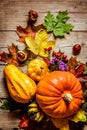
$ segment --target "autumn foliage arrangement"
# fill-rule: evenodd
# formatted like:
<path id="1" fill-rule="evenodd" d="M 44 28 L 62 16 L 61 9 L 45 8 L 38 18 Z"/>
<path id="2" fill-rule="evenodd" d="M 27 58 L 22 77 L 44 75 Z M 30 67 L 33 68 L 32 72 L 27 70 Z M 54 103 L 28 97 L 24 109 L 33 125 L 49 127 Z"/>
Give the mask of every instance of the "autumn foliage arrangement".
<path id="1" fill-rule="evenodd" d="M 54 51 L 56 38 L 59 37 L 64 37 L 66 32 L 68 35 L 73 28 L 73 25 L 67 23 L 69 17 L 67 11 L 60 12 L 59 11 L 55 18 L 49 11 L 45 18 L 43 24 L 35 25 L 39 14 L 35 11 L 31 10 L 28 12 L 29 17 L 26 28 L 17 25 L 16 32 L 19 37 L 18 42 L 24 43 L 25 47 L 23 50 L 19 50 L 18 46 L 13 44 L 8 47 L 9 53 L 5 52 L 0 53 L 0 60 L 7 64 L 4 69 L 4 74 L 8 89 L 10 95 L 13 100 L 19 104 L 23 104 L 26 108 L 24 113 L 22 113 L 21 120 L 18 126 L 23 129 L 36 130 L 31 126 L 38 126 L 35 124 L 41 124 L 43 125 L 51 121 L 55 127 L 61 130 L 68 130 L 70 129 L 69 125 L 69 121 L 76 123 L 82 122 L 80 123 L 86 124 L 87 120 L 86 118 L 87 106 L 87 64 L 79 61 L 73 56 L 68 58 L 66 54 L 59 49 L 58 51 Z M 77 45 L 72 48 L 75 55 L 79 54 L 81 50 L 81 45 Z M 55 39 L 49 41 L 49 33 L 53 33 Z M 20 67 L 27 66 L 27 73 L 22 72 Z M 0 108 L 5 108 L 3 104 Z M 75 53 L 76 50 L 79 53 Z M 21 112 L 21 107 L 20 110 Z"/>

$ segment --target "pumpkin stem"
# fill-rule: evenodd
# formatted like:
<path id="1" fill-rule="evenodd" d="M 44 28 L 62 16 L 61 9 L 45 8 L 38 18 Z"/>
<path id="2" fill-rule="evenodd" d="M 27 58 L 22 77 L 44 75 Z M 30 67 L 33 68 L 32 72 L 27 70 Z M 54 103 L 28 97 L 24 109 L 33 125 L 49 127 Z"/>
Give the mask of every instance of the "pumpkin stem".
<path id="1" fill-rule="evenodd" d="M 71 94 L 70 93 L 66 93 L 63 95 L 63 99 L 67 102 L 70 103 L 71 102 L 73 98 Z"/>

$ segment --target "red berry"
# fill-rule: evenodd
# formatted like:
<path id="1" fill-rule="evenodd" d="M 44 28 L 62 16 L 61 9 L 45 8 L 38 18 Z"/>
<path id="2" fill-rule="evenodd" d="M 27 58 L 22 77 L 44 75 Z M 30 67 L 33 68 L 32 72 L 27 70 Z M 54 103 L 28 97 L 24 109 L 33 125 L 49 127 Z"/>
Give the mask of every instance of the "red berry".
<path id="1" fill-rule="evenodd" d="M 50 47 L 46 50 L 51 51 L 52 49 L 52 47 Z"/>
<path id="2" fill-rule="evenodd" d="M 68 57 L 66 55 L 62 55 L 62 57 L 64 60 Z"/>
<path id="3" fill-rule="evenodd" d="M 60 53 L 56 53 L 56 57 L 59 58 L 61 57 L 61 54 Z"/>
<path id="4" fill-rule="evenodd" d="M 77 44 L 76 43 L 73 47 L 73 53 L 74 55 L 78 55 L 80 53 L 81 49 L 81 45 Z"/>
<path id="5" fill-rule="evenodd" d="M 55 56 L 57 52 L 53 51 L 52 56 Z"/>

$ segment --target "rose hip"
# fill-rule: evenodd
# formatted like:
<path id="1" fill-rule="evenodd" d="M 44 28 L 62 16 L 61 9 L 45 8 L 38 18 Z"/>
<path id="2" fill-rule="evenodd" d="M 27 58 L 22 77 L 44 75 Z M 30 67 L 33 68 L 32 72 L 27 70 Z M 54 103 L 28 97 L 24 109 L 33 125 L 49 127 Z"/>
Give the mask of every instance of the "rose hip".
<path id="1" fill-rule="evenodd" d="M 73 47 L 73 53 L 74 55 L 78 55 L 80 53 L 81 49 L 81 45 L 79 44 L 75 44 Z"/>

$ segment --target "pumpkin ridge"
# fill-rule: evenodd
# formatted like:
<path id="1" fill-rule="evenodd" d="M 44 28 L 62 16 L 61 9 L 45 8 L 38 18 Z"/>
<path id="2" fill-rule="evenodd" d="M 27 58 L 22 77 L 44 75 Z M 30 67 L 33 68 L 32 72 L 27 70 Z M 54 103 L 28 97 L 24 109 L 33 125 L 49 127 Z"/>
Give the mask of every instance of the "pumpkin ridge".
<path id="1" fill-rule="evenodd" d="M 42 101 L 46 103 L 46 101 L 49 105 L 50 101 L 52 104 L 52 101 L 55 102 L 59 100 L 62 98 L 60 96 L 60 99 L 59 99 L 56 97 L 43 96 L 38 94 L 37 93 L 36 98 L 38 98 L 40 103 L 40 100 L 42 103 Z M 48 102 L 49 100 L 49 104 Z M 47 101 L 47 99 L 48 99 L 48 100 Z M 37 102 L 38 102 L 38 101 L 37 100 Z"/>
<path id="2" fill-rule="evenodd" d="M 83 92 L 79 91 L 76 93 L 72 93 L 73 97 L 76 98 L 83 99 Z M 81 97 L 81 95 L 82 95 L 82 96 Z"/>
<path id="3" fill-rule="evenodd" d="M 79 106 L 82 102 L 83 101 L 79 98 L 73 98 L 73 102 L 77 105 L 78 108 L 78 104 Z"/>
<path id="4" fill-rule="evenodd" d="M 56 104 L 51 104 L 51 105 L 50 104 L 48 106 L 40 106 L 44 108 L 44 110 L 43 111 L 45 112 L 45 110 L 49 112 L 49 116 L 52 114 L 53 111 L 55 113 L 55 111 L 58 108 L 58 106 L 60 106 L 60 102 L 57 102 Z M 51 109 L 51 111 L 49 111 Z M 50 105 L 50 106 L 49 106 Z M 62 108 L 62 107 L 61 107 Z"/>
<path id="5" fill-rule="evenodd" d="M 54 82 L 47 80 L 47 83 L 52 85 L 50 86 L 54 88 L 55 88 L 56 92 L 60 92 L 60 94 L 63 93 L 63 90 L 58 89 L 60 88 L 55 87 L 55 86 Z"/>
<path id="6" fill-rule="evenodd" d="M 70 115 L 74 114 L 77 110 L 78 111 L 79 108 L 77 104 L 72 101 L 68 106 L 68 112 L 72 112 Z"/>
<path id="7" fill-rule="evenodd" d="M 62 107 L 66 104 L 62 99 L 60 102 L 60 106 L 56 108 L 54 112 L 55 114 L 55 118 L 58 116 L 58 118 L 62 118 L 61 117 L 59 114 L 61 114 L 63 116 L 64 115 L 65 117 L 66 112 L 68 107 L 66 106 L 67 107 Z M 58 114 L 57 113 L 58 111 Z"/>
<path id="8" fill-rule="evenodd" d="M 58 103 L 53 103 L 46 106 L 44 106 L 44 110 L 47 109 L 49 110 L 50 108 L 53 109 L 54 109 L 60 105 L 60 102 L 56 102 Z M 53 110 L 52 109 L 52 111 L 53 111 Z"/>
<path id="9" fill-rule="evenodd" d="M 58 96 L 56 97 L 61 96 L 61 92 L 59 91 L 57 91 L 59 90 L 52 86 L 54 85 L 50 85 L 51 84 L 49 83 L 51 82 L 45 81 L 43 85 L 41 82 L 38 84 L 38 88 L 40 89 L 36 89 L 39 90 L 38 93 L 42 93 L 42 95 L 47 94 L 47 96 L 52 96 L 47 92 L 50 91 L 50 93 L 53 93 L 54 91 L 55 95 L 56 96 Z M 49 91 L 44 91 L 46 90 L 46 87 L 48 90 Z M 49 84 L 47 87 L 46 86 L 46 84 Z M 43 87 L 43 92 L 41 91 L 42 89 Z M 39 87 L 40 85 L 40 88 Z M 44 94 L 44 92 L 45 92 L 45 93 Z M 53 95 L 54 97 L 54 94 Z"/>
<path id="10" fill-rule="evenodd" d="M 73 88 L 71 91 L 74 93 L 75 92 L 76 93 L 80 91 L 81 89 L 82 91 L 81 86 L 81 85 L 77 83 L 78 84 L 74 87 Z M 78 86 L 79 86 L 79 87 L 78 88 Z"/>

